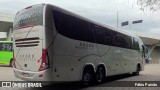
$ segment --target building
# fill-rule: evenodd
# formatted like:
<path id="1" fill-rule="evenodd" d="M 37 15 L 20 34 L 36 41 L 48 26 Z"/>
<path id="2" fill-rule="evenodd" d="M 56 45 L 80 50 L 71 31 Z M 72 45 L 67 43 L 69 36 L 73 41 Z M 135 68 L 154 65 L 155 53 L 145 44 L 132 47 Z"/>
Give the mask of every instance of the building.
<path id="1" fill-rule="evenodd" d="M 13 28 L 13 23 L 15 15 L 13 14 L 6 13 L 0 12 L 0 40 L 12 40 L 12 35 L 13 29 L 12 26 Z"/>

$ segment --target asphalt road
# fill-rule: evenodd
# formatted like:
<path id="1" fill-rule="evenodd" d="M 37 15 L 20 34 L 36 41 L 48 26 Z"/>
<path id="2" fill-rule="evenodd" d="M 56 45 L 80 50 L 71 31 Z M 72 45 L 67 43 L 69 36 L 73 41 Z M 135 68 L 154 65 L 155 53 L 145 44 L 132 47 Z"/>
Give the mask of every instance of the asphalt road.
<path id="1" fill-rule="evenodd" d="M 23 81 L 19 79 L 14 77 L 13 71 L 12 67 L 6 66 L 0 66 L 0 81 Z"/>
<path id="2" fill-rule="evenodd" d="M 149 89 L 156 90 L 160 90 L 160 87 L 122 87 L 117 84 L 122 84 L 120 85 L 125 86 L 131 82 L 134 81 L 138 83 L 139 81 L 143 81 L 147 83 L 148 81 L 152 81 L 154 83 L 158 84 L 158 86 L 160 86 L 160 82 L 158 83 L 155 81 L 160 81 L 160 64 L 147 64 L 149 65 L 145 65 L 145 71 L 140 72 L 140 75 L 136 76 L 130 75 L 128 74 L 120 75 L 109 77 L 105 80 L 105 82 L 99 85 L 94 85 L 86 87 L 83 87 L 79 82 L 65 83 L 55 84 L 47 86 L 46 86 L 43 88 L 2 88 L 1 86 L 0 90 L 6 90 L 4 89 L 11 90 L 29 90 L 40 90 L 45 88 L 45 90 L 49 88 L 51 88 L 55 90 L 79 90 L 77 89 L 86 90 L 151 90 Z M 0 66 L 0 81 L 21 81 L 21 80 L 14 77 L 13 70 L 11 67 L 6 67 Z M 113 87 L 109 87 L 109 85 L 113 85 Z M 118 86 L 120 87 L 115 87 Z"/>

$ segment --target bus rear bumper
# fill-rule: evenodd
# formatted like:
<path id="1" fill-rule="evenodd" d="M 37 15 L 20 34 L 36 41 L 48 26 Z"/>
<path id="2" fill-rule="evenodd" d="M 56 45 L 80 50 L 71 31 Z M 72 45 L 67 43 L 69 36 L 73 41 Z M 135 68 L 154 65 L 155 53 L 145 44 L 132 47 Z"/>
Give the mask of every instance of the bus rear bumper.
<path id="1" fill-rule="evenodd" d="M 50 74 L 49 73 L 50 69 L 47 69 L 43 71 L 34 72 L 32 71 L 27 71 L 21 70 L 14 68 L 13 69 L 15 77 L 26 81 L 50 81 L 53 79 L 50 77 L 48 77 L 52 75 Z"/>

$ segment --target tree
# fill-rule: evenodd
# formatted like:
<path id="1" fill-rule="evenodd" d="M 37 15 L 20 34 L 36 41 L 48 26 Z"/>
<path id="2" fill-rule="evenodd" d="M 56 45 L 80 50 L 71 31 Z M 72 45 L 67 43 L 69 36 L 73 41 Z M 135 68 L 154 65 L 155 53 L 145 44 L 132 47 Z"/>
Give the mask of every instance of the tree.
<path id="1" fill-rule="evenodd" d="M 148 8 L 152 11 L 156 11 L 160 10 L 160 0 L 137 0 L 137 4 L 141 6 L 141 8 L 140 9 L 144 11 L 144 9 Z"/>

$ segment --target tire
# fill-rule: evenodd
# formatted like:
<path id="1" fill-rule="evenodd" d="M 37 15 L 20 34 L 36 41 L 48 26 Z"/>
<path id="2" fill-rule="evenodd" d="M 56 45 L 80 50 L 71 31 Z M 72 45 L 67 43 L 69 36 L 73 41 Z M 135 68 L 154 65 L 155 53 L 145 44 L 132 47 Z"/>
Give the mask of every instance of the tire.
<path id="1" fill-rule="evenodd" d="M 103 68 L 101 67 L 99 67 L 96 72 L 95 79 L 98 84 L 102 83 L 104 81 L 105 77 L 105 72 Z"/>
<path id="2" fill-rule="evenodd" d="M 86 70 L 85 68 L 83 72 L 82 81 L 83 85 L 88 86 L 92 84 L 94 76 L 94 71 L 92 69 L 88 68 L 86 68 Z"/>
<path id="3" fill-rule="evenodd" d="M 134 75 L 139 75 L 140 69 L 140 65 L 137 65 L 136 73 L 135 71 L 133 74 Z"/>
<path id="4" fill-rule="evenodd" d="M 10 60 L 10 65 L 8 66 L 13 67 L 13 59 Z"/>

